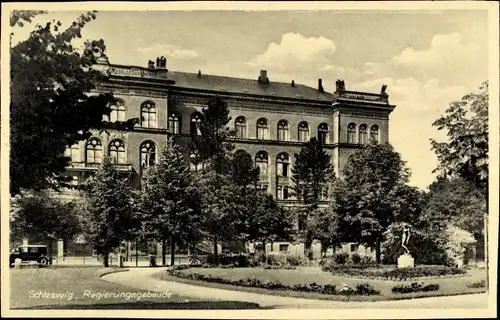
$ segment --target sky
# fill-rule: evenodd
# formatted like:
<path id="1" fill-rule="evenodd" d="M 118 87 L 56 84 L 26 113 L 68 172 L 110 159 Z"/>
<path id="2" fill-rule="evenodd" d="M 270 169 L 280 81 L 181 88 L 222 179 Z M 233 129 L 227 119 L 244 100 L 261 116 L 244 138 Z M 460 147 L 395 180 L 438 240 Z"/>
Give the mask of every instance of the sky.
<path id="1" fill-rule="evenodd" d="M 390 116 L 389 141 L 401 155 L 412 172 L 410 184 L 425 189 L 436 177 L 431 173 L 437 165 L 437 159 L 431 148 L 430 139 L 444 140 L 447 136 L 431 125 L 446 109 L 449 103 L 477 90 L 481 83 L 488 79 L 488 16 L 485 10 L 397 11 L 349 11 L 345 10 L 297 11 L 250 11 L 99 11 L 96 20 L 85 25 L 81 39 L 104 39 L 110 63 L 147 66 L 147 61 L 166 56 L 168 70 L 191 72 L 256 79 L 261 69 L 267 70 L 270 81 L 291 82 L 317 87 L 317 78 L 322 78 L 325 91 L 335 91 L 335 80 L 343 79 L 347 90 L 379 92 L 382 85 L 386 84 L 390 103 L 397 106 Z M 74 20 L 81 12 L 75 11 L 52 11 L 32 22 L 37 23 L 54 19 L 60 20 L 64 25 Z M 26 27 L 14 31 L 14 42 L 22 39 L 30 29 Z"/>

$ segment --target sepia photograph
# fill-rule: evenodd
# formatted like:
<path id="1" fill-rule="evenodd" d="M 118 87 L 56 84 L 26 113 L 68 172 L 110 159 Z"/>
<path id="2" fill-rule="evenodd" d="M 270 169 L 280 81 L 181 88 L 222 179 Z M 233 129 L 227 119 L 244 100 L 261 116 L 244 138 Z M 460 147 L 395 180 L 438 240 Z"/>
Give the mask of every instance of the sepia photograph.
<path id="1" fill-rule="evenodd" d="M 496 316 L 498 227 L 499 67 L 499 3 L 480 1 L 295 3 L 231 1 L 158 3 L 103 2 L 2 4 L 1 214 L 2 220 L 2 316 L 134 317 L 249 318 L 426 318 Z"/>

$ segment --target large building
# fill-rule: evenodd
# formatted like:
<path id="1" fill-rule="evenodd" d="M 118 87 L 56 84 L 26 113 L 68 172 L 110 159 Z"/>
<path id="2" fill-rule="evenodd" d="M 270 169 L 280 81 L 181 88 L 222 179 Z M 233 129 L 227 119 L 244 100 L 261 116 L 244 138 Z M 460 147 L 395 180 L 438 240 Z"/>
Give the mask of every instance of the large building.
<path id="1" fill-rule="evenodd" d="M 201 111 L 210 99 L 216 96 L 227 102 L 232 120 L 228 125 L 237 131 L 233 141 L 236 150 L 243 150 L 249 153 L 261 171 L 260 186 L 272 194 L 284 205 L 293 205 L 295 201 L 287 193 L 291 183 L 291 171 L 295 155 L 309 138 L 316 136 L 324 145 L 324 149 L 330 153 L 335 172 L 340 173 L 350 154 L 362 145 L 373 139 L 381 143 L 388 141 L 389 129 L 389 116 L 393 109 L 385 92 L 386 86 L 382 86 L 380 93 L 368 93 L 345 90 L 344 81 L 336 80 L 334 92 L 327 92 L 323 87 L 322 79 L 318 79 L 318 84 L 315 88 L 297 84 L 291 78 L 289 83 L 273 82 L 272 75 L 263 70 L 256 72 L 256 79 L 244 79 L 220 76 L 166 70 L 166 59 L 158 58 L 155 63 L 150 61 L 147 67 L 130 66 L 110 64 L 107 60 L 100 61 L 98 68 L 107 75 L 106 80 L 98 85 L 96 93 L 112 92 L 119 101 L 112 109 L 109 120 L 114 121 L 138 117 L 143 119 L 132 132 L 112 132 L 98 134 L 70 148 L 68 152 L 72 159 L 72 165 L 68 172 L 73 176 L 75 185 L 96 170 L 104 155 L 109 155 L 116 168 L 131 175 L 135 182 L 139 184 L 142 168 L 158 160 L 159 150 L 164 145 L 168 135 L 173 135 L 179 145 L 183 146 L 187 162 L 191 156 L 187 143 L 191 134 L 197 132 L 197 123 L 201 121 Z M 334 87 L 333 79 L 329 86 Z"/>

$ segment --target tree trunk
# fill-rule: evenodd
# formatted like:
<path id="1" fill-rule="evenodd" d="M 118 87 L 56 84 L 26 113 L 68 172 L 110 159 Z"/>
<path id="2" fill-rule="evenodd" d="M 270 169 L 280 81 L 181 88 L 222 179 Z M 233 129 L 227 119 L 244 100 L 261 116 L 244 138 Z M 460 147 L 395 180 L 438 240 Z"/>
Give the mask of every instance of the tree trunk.
<path id="1" fill-rule="evenodd" d="M 170 238 L 170 245 L 171 257 L 170 265 L 173 266 L 174 266 L 175 262 L 175 243 L 174 238 L 172 235 Z"/>
<path id="2" fill-rule="evenodd" d="M 312 233 L 311 231 L 307 231 L 306 234 L 304 246 L 304 252 L 305 256 L 309 259 L 312 259 L 312 251 L 311 249 L 313 240 L 312 237 Z"/>
<path id="3" fill-rule="evenodd" d="M 375 247 L 376 253 L 376 263 L 379 264 L 381 263 L 381 255 L 380 250 L 381 252 L 380 243 L 380 236 L 377 236 L 376 239 L 376 249 Z"/>
<path id="4" fill-rule="evenodd" d="M 166 243 L 165 238 L 162 238 L 161 242 L 162 252 L 162 265 L 164 266 L 166 263 Z"/>
<path id="5" fill-rule="evenodd" d="M 103 261 L 104 267 L 109 267 L 109 260 L 108 262 L 109 255 L 109 251 L 107 247 L 105 248 L 104 249 L 104 254 Z"/>
<path id="6" fill-rule="evenodd" d="M 215 234 L 213 243 L 214 247 L 214 253 L 213 251 L 214 259 L 214 265 L 218 266 L 218 253 L 217 238 L 217 234 L 216 236 Z"/>

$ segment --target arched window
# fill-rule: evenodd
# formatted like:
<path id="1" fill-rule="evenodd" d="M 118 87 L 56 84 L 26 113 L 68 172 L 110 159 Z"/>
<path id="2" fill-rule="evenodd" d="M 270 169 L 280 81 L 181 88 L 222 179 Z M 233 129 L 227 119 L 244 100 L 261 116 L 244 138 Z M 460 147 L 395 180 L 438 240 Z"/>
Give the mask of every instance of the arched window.
<path id="1" fill-rule="evenodd" d="M 269 130 L 268 123 L 267 119 L 263 118 L 259 118 L 257 122 L 257 139 L 263 140 L 268 139 L 269 139 Z"/>
<path id="2" fill-rule="evenodd" d="M 288 141 L 289 139 L 289 126 L 287 121 L 285 120 L 280 120 L 278 123 L 278 140 L 281 141 Z"/>
<path id="3" fill-rule="evenodd" d="M 86 145 L 86 163 L 97 164 L 102 162 L 102 144 L 100 140 L 96 138 L 89 139 Z"/>
<path id="4" fill-rule="evenodd" d="M 115 103 L 110 105 L 110 109 L 111 109 L 109 117 L 109 121 L 112 122 L 121 121 L 125 121 L 125 117 L 126 109 L 124 105 L 123 101 L 119 100 Z"/>
<path id="5" fill-rule="evenodd" d="M 195 171 L 195 172 L 199 171 L 203 168 L 203 164 L 201 160 L 197 151 L 196 150 L 192 150 L 190 153 L 190 167 L 191 171 Z"/>
<path id="6" fill-rule="evenodd" d="M 308 123 L 304 121 L 303 121 L 299 123 L 298 130 L 298 137 L 300 142 L 305 142 L 309 141 L 310 138 L 309 127 Z"/>
<path id="7" fill-rule="evenodd" d="M 322 144 L 328 144 L 329 142 L 329 128 L 328 124 L 324 123 L 321 123 L 318 127 L 318 141 Z"/>
<path id="8" fill-rule="evenodd" d="M 373 125 L 370 130 L 370 139 L 376 142 L 377 143 L 379 143 L 379 129 L 378 125 Z"/>
<path id="9" fill-rule="evenodd" d="M 246 138 L 247 136 L 247 122 L 245 117 L 241 116 L 236 118 L 235 123 L 236 134 L 236 138 Z"/>
<path id="10" fill-rule="evenodd" d="M 125 154 L 125 145 L 123 141 L 121 140 L 114 140 L 110 143 L 109 148 L 109 153 L 110 159 L 112 163 L 120 164 L 124 164 L 126 163 Z"/>
<path id="11" fill-rule="evenodd" d="M 201 135 L 200 126 L 202 119 L 202 115 L 198 112 L 193 112 L 191 115 L 190 129 L 190 133 L 193 135 Z"/>
<path id="12" fill-rule="evenodd" d="M 278 185 L 276 190 L 277 192 L 276 196 L 278 200 L 285 200 L 289 198 L 289 187 L 287 186 Z"/>
<path id="13" fill-rule="evenodd" d="M 289 158 L 288 154 L 284 153 L 280 153 L 277 157 L 277 174 L 278 176 L 287 177 L 289 176 L 289 169 L 290 165 Z"/>
<path id="14" fill-rule="evenodd" d="M 140 160 L 141 166 L 149 167 L 150 166 L 154 165 L 156 161 L 156 149 L 155 144 L 151 141 L 146 141 L 141 144 L 140 149 Z"/>
<path id="15" fill-rule="evenodd" d="M 156 128 L 157 125 L 156 120 L 156 108 L 154 103 L 149 101 L 144 103 L 143 103 L 141 107 L 141 113 L 142 121 L 141 123 L 142 127 L 151 128 Z"/>
<path id="16" fill-rule="evenodd" d="M 352 144 L 356 143 L 356 124 L 354 123 L 350 123 L 347 127 L 347 142 Z"/>
<path id="17" fill-rule="evenodd" d="M 170 112 L 168 118 L 168 128 L 171 134 L 180 134 L 181 118 L 178 112 Z"/>
<path id="18" fill-rule="evenodd" d="M 71 162 L 76 163 L 81 162 L 81 156 L 79 143 L 77 143 L 68 148 L 66 148 L 64 155 L 65 157 L 69 157 Z"/>
<path id="19" fill-rule="evenodd" d="M 361 124 L 359 128 L 359 143 L 362 144 L 367 144 L 368 140 L 368 128 L 366 124 Z"/>
<path id="20" fill-rule="evenodd" d="M 260 170 L 260 175 L 268 175 L 268 156 L 267 152 L 263 151 L 261 151 L 257 153 L 255 160 L 256 168 L 257 166 Z"/>

